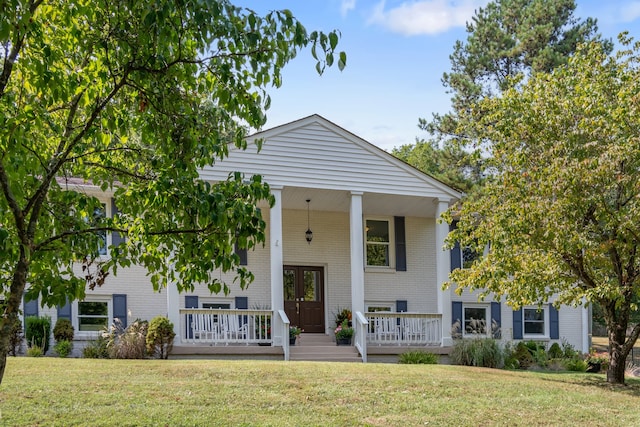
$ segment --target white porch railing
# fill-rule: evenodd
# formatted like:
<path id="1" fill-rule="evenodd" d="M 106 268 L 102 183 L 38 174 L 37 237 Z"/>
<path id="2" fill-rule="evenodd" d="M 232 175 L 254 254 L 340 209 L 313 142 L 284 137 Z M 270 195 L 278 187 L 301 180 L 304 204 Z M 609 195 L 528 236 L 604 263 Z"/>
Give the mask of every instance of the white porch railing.
<path id="1" fill-rule="evenodd" d="M 277 321 L 281 323 L 280 324 L 283 335 L 282 344 L 284 355 L 284 360 L 288 362 L 290 358 L 289 345 L 290 347 L 289 333 L 290 321 L 284 310 L 278 310 L 278 316 L 276 316 Z"/>
<path id="2" fill-rule="evenodd" d="M 222 345 L 237 344 L 272 344 L 272 330 L 273 312 L 269 310 L 242 310 L 220 309 L 180 309 L 181 327 L 181 343 Z M 288 324 L 287 326 L 287 338 L 288 336 Z"/>
<path id="3" fill-rule="evenodd" d="M 368 322 L 367 329 L 367 343 L 376 345 L 389 344 L 393 345 L 440 346 L 442 343 L 442 316 L 438 314 L 398 312 L 369 312 L 364 314 L 364 316 Z"/>
<path id="4" fill-rule="evenodd" d="M 369 324 L 367 320 L 362 313 L 359 311 L 355 313 L 355 346 L 358 350 L 362 356 L 362 362 L 365 363 L 367 362 L 367 334 Z"/>

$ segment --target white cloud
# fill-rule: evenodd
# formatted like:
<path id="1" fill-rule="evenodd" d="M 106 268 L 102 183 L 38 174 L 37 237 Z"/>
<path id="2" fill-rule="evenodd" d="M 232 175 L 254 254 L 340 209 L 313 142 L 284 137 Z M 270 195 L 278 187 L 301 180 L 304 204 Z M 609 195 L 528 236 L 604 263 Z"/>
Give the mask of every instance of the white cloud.
<path id="1" fill-rule="evenodd" d="M 394 32 L 409 36 L 425 34 L 435 34 L 445 32 L 454 27 L 463 27 L 471 18 L 477 8 L 487 4 L 489 0 L 460 0 L 456 1 L 444 0 L 430 0 L 406 1 L 395 7 L 385 10 L 385 1 L 383 0 L 375 6 L 369 21 L 370 24 L 378 24 Z"/>
<path id="2" fill-rule="evenodd" d="M 640 1 L 634 1 L 626 3 L 621 5 L 619 15 L 619 20 L 624 23 L 632 22 L 639 18 L 640 18 Z"/>
<path id="3" fill-rule="evenodd" d="M 345 17 L 349 12 L 350 11 L 355 9 L 356 4 L 356 0 L 342 0 L 341 2 L 341 6 L 340 8 L 342 17 Z"/>

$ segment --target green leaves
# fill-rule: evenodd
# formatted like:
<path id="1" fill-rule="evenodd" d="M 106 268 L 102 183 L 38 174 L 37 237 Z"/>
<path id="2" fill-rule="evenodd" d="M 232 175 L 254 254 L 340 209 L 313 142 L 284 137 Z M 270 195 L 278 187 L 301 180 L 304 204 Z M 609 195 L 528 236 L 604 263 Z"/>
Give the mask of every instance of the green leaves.
<path id="1" fill-rule="evenodd" d="M 483 101 L 479 109 L 485 114 L 475 117 L 477 134 L 492 142 L 494 165 L 498 173 L 476 199 L 467 201 L 460 207 L 458 227 L 449 238 L 449 242 L 491 244 L 491 251 L 470 269 L 453 272 L 451 279 L 460 286 L 487 290 L 506 297 L 514 305 L 535 304 L 553 295 L 562 303 L 577 305 L 587 301 L 598 302 L 611 308 L 609 323 L 625 330 L 635 295 L 640 294 L 640 260 L 637 255 L 640 244 L 640 148 L 636 131 L 640 128 L 637 98 L 640 93 L 638 74 L 638 46 L 609 57 L 600 42 L 579 48 L 567 65 L 555 69 L 553 74 L 536 74 L 519 88 L 508 89 L 501 97 Z"/>
<path id="2" fill-rule="evenodd" d="M 190 289 L 197 283 L 211 283 L 211 290 L 227 292 L 232 283 L 243 288 L 253 279 L 251 273 L 239 267 L 234 245 L 250 248 L 263 241 L 265 224 L 257 206 L 271 203 L 269 187 L 258 177 L 231 176 L 226 182 L 211 184 L 200 180 L 198 171 L 225 157 L 233 146 L 245 149 L 247 128 L 260 128 L 266 121 L 265 111 L 270 105 L 269 88 L 282 85 L 282 69 L 300 50 L 310 46 L 320 74 L 337 61 L 339 70 L 346 66 L 346 54 L 337 51 L 340 33 L 308 32 L 288 9 L 261 16 L 225 1 L 177 2 L 170 1 L 113 3 L 100 0 L 88 3 L 33 3 L 33 13 L 23 1 L 0 2 L 0 49 L 7 60 L 0 71 L 0 181 L 3 190 L 0 199 L 0 271 L 5 282 L 19 276 L 22 288 L 28 280 L 33 296 L 40 295 L 45 303 L 57 303 L 66 295 L 82 297 L 86 281 L 99 287 L 108 273 L 136 262 L 146 267 L 157 290 L 175 280 L 181 289 Z M 106 234 L 109 242 L 114 231 L 127 239 L 109 249 L 111 258 L 100 255 Z M 104 203 L 110 212 L 112 195 L 120 213 L 95 219 L 92 213 Z M 82 261 L 89 266 L 79 278 L 73 266 Z M 222 272 L 231 275 L 223 281 L 212 280 Z"/>

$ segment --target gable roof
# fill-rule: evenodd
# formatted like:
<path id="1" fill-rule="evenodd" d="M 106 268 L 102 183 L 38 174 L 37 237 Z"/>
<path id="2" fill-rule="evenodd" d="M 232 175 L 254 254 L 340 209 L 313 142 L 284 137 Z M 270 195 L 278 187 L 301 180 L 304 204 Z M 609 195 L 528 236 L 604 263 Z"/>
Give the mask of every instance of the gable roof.
<path id="1" fill-rule="evenodd" d="M 247 138 L 248 147 L 245 151 L 234 147 L 229 150 L 229 157 L 201 171 L 201 178 L 214 181 L 226 179 L 229 173 L 239 171 L 248 175 L 259 174 L 272 186 L 290 186 L 334 190 L 342 190 L 401 195 L 431 197 L 447 200 L 461 198 L 461 193 L 324 118 L 316 114 L 254 134 Z M 256 145 L 251 143 L 258 139 L 263 141 L 262 150 L 258 153 Z"/>

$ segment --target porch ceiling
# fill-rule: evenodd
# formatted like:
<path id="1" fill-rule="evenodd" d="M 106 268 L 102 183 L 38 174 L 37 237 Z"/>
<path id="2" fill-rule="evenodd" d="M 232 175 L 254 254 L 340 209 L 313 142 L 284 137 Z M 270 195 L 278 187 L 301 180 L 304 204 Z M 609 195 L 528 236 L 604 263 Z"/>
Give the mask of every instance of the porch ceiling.
<path id="1" fill-rule="evenodd" d="M 373 193 L 363 193 L 363 214 L 368 215 L 434 217 L 436 213 L 436 199 L 423 197 L 418 197 Z M 319 211 L 350 212 L 351 194 L 347 191 L 330 190 L 294 187 L 285 187 L 282 192 L 282 201 L 283 209 L 303 210 L 307 209 L 306 199 L 310 199 L 310 211 Z"/>

